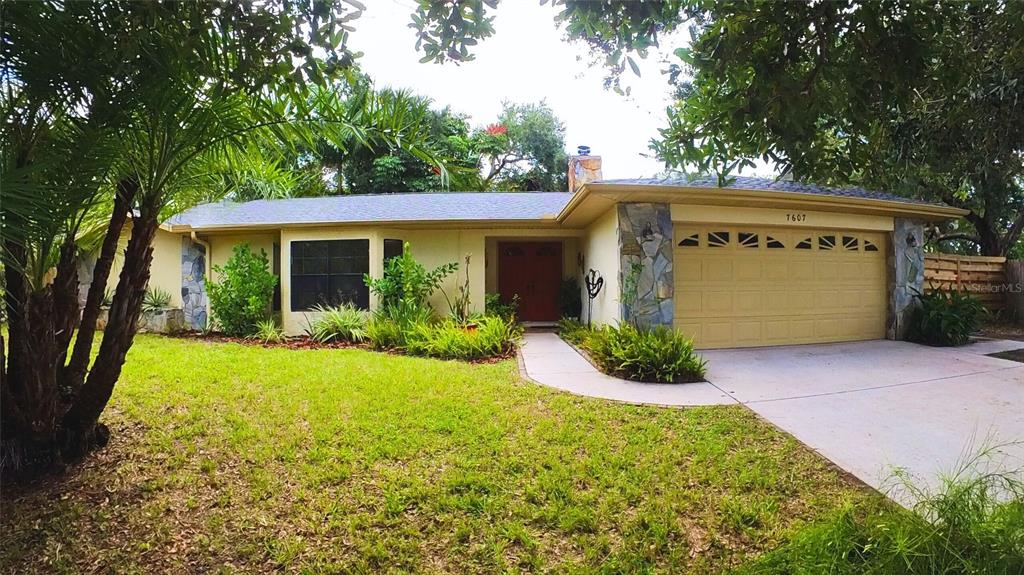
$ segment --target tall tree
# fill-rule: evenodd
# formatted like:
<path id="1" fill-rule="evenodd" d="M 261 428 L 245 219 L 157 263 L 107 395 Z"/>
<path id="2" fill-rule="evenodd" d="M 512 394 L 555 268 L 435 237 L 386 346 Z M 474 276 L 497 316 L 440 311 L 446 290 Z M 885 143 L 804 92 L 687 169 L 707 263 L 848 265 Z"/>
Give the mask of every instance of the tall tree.
<path id="1" fill-rule="evenodd" d="M 410 98 L 412 112 L 422 116 L 436 156 L 443 161 L 448 171 L 446 180 L 437 168 L 408 153 L 377 142 L 341 153 L 329 144 L 323 144 L 320 156 L 326 169 L 339 171 L 342 176 L 337 192 L 360 194 L 370 193 L 507 190 L 533 190 L 554 191 L 567 189 L 564 127 L 545 102 L 524 104 L 505 103 L 499 117 L 489 125 L 471 131 L 466 117 L 453 112 L 448 108 L 433 110 L 429 99 L 391 90 L 381 90 L 383 96 Z M 368 83 L 365 90 L 373 90 Z"/>
<path id="2" fill-rule="evenodd" d="M 626 67 L 638 72 L 634 57 L 643 57 L 667 37 L 681 44 L 685 41 L 672 33 L 690 27 L 690 47 L 679 46 L 670 76 L 677 84 L 677 101 L 668 109 L 668 124 L 651 146 L 670 167 L 714 171 L 724 177 L 759 158 L 798 178 L 837 184 L 860 184 L 967 208 L 970 229 L 955 229 L 936 238 L 941 242 L 967 242 L 984 255 L 1003 255 L 1019 242 L 1024 225 L 1024 5 L 1019 2 L 933 2 L 910 0 L 786 3 L 763 0 L 676 0 L 624 1 L 552 0 L 570 39 L 584 41 L 606 60 L 613 86 Z M 441 7 L 423 5 L 412 24 L 424 36 L 425 59 L 441 62 L 466 60 L 466 47 L 493 33 L 489 4 L 474 0 L 456 0 Z"/>
<path id="3" fill-rule="evenodd" d="M 423 133 L 378 99 L 368 96 L 354 105 L 329 89 L 310 89 L 346 72 L 351 63 L 344 24 L 359 12 L 346 6 L 302 1 L 159 3 L 120 2 L 86 3 L 51 1 L 45 3 L 2 3 L 2 56 L 0 104 L 4 112 L 0 212 L 5 311 L 8 319 L 7 346 L 0 337 L 0 469 L 50 467 L 105 443 L 108 432 L 99 422 L 133 340 L 151 263 L 151 243 L 162 216 L 186 206 L 209 180 L 211 169 L 234 166 L 258 138 L 310 142 L 314 132 L 342 146 L 349 142 L 390 141 L 430 162 L 434 157 L 422 147 Z M 90 217 L 105 206 L 109 209 L 92 283 L 79 321 L 76 241 Z M 92 358 L 97 315 L 122 231 L 130 236 L 98 353 Z"/>
<path id="4" fill-rule="evenodd" d="M 566 172 L 565 128 L 544 101 L 534 104 L 521 104 L 505 103 L 497 122 L 475 132 L 473 138 L 473 148 L 480 153 L 483 172 L 483 186 L 487 189 L 561 191 L 567 190 Z"/>

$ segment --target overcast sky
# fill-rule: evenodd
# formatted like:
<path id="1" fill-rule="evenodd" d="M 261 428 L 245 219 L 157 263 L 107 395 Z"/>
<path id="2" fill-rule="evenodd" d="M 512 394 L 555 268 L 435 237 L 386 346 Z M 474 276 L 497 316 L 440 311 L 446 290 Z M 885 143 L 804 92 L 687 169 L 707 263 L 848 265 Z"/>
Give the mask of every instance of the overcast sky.
<path id="1" fill-rule="evenodd" d="M 664 124 L 665 108 L 670 101 L 668 81 L 661 73 L 664 64 L 658 55 L 641 62 L 640 79 L 627 72 L 623 81 L 632 87 L 632 97 L 623 97 L 602 87 L 603 69 L 591 67 L 586 46 L 563 41 L 563 33 L 554 25 L 555 8 L 540 5 L 537 0 L 502 1 L 496 13 L 495 35 L 475 47 L 476 60 L 459 65 L 420 64 L 413 29 L 407 27 L 415 4 L 410 0 L 373 0 L 357 23 L 350 47 L 365 54 L 359 62 L 379 87 L 407 88 L 433 99 L 439 108 L 449 104 L 455 111 L 468 114 L 474 127 L 495 121 L 503 100 L 520 103 L 546 101 L 566 126 L 566 145 L 571 153 L 580 145 L 590 145 L 592 153 L 602 155 L 604 178 L 650 177 L 663 170 L 662 164 L 651 156 L 647 145 Z"/>

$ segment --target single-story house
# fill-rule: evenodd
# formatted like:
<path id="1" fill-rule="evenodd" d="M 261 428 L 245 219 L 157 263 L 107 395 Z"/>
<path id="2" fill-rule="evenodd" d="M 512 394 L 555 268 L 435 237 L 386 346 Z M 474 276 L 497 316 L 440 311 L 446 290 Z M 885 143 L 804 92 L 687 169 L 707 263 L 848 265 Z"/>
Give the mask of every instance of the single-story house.
<path id="1" fill-rule="evenodd" d="M 214 265 L 224 265 L 235 245 L 244 242 L 267 253 L 281 282 L 275 301 L 287 334 L 302 334 L 317 303 L 347 301 L 371 310 L 377 304 L 363 282 L 363 274 L 381 276 L 386 258 L 399 253 L 406 242 L 417 260 L 429 267 L 459 261 L 459 272 L 449 277 L 444 288 L 451 295 L 467 278 L 473 308 L 482 311 L 486 293 L 518 298 L 523 321 L 548 322 L 559 319 L 558 295 L 563 279 L 578 278 L 583 292 L 583 319 L 603 325 L 630 319 L 643 324 L 670 326 L 692 336 L 702 348 L 780 345 L 901 337 L 914 290 L 922 288 L 924 230 L 928 222 L 962 217 L 964 210 L 856 188 L 834 188 L 780 180 L 739 177 L 722 187 L 716 178 L 602 180 L 600 156 L 573 156 L 569 163 L 570 192 L 390 194 L 210 203 L 195 207 L 166 220 L 155 239 L 152 284 L 174 294 L 172 304 L 183 308 L 187 326 L 203 329 L 209 315 L 204 283 Z M 589 307 L 583 277 L 592 269 L 603 278 L 603 287 Z M 448 310 L 440 293 L 433 302 L 439 311 Z"/>

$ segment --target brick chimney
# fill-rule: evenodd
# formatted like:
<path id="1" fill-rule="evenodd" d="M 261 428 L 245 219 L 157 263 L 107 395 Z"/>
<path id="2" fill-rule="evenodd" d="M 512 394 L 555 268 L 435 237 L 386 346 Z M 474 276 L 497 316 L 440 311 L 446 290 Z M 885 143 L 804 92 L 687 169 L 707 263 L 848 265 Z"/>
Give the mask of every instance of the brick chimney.
<path id="1" fill-rule="evenodd" d="M 577 155 L 570 156 L 568 163 L 568 188 L 570 192 L 575 193 L 585 184 L 603 179 L 602 178 L 602 161 L 600 156 L 591 155 L 589 146 L 579 146 Z"/>

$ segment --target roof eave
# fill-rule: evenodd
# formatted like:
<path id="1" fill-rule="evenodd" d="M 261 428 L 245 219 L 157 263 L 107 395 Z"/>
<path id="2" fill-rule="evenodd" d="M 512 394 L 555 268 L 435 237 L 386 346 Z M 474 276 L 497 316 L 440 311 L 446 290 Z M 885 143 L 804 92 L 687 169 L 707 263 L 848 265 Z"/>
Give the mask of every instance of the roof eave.
<path id="1" fill-rule="evenodd" d="M 737 188 L 715 188 L 628 183 L 588 183 L 574 196 L 559 215 L 559 221 L 564 221 L 590 197 L 602 197 L 614 202 L 631 201 L 662 201 L 668 203 L 681 203 L 730 205 L 754 203 L 761 207 L 798 208 L 854 212 L 918 218 L 928 220 L 947 220 L 965 216 L 970 211 L 941 204 L 924 204 L 878 199 L 772 190 Z"/>
<path id="2" fill-rule="evenodd" d="M 353 227 L 443 228 L 448 227 L 471 228 L 510 228 L 528 226 L 559 227 L 555 216 L 539 218 L 495 219 L 426 220 L 372 220 L 352 221 L 278 222 L 251 224 L 213 224 L 209 225 L 165 224 L 165 229 L 175 233 L 241 231 L 261 231 L 296 228 Z"/>

